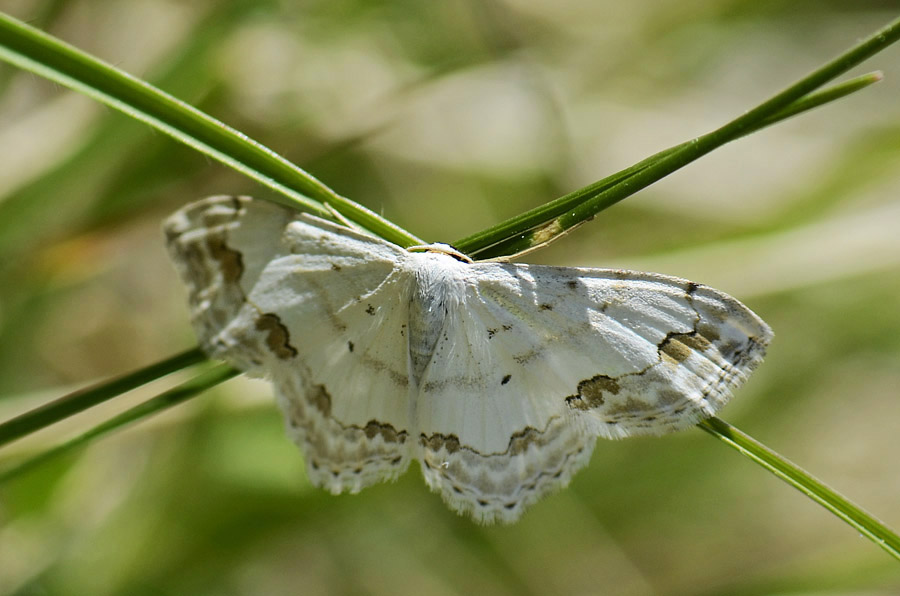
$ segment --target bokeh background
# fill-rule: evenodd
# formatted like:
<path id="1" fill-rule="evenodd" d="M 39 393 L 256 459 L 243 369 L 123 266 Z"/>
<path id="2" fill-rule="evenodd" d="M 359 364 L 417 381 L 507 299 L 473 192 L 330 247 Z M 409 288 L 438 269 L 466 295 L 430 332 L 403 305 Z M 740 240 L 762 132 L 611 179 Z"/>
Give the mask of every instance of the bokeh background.
<path id="1" fill-rule="evenodd" d="M 183 98 L 280 152 L 338 190 L 430 241 L 450 242 L 623 168 L 663 148 L 708 131 L 771 95 L 899 14 L 900 1 L 616 0 L 281 1 L 257 0 L 1 0 L 5 10 Z M 476 594 L 727 595 L 900 593 L 898 563 L 821 508 L 698 429 L 663 438 L 604 442 L 568 489 L 541 502 L 512 527 L 479 527 L 447 510 L 413 469 L 398 482 L 335 498 L 309 485 L 265 383 L 236 379 L 164 414 L 136 425 L 0 487 L 0 595 Z M 722 414 L 724 418 L 792 459 L 894 527 L 900 526 L 900 50 L 893 47 L 857 71 L 883 69 L 885 81 L 857 95 L 734 143 L 620 204 L 531 260 L 563 265 L 628 267 L 688 277 L 739 297 L 771 324 L 777 335 L 766 362 Z M 165 215 L 191 200 L 219 192 L 271 196 L 271 192 L 124 116 L 30 74 L 0 64 L 0 419 L 76 388 L 147 365 L 194 346 L 183 292 L 166 257 L 159 228 Z M 18 442 L 0 452 L 0 464 L 40 451 L 169 386 L 184 376 L 157 383 Z"/>

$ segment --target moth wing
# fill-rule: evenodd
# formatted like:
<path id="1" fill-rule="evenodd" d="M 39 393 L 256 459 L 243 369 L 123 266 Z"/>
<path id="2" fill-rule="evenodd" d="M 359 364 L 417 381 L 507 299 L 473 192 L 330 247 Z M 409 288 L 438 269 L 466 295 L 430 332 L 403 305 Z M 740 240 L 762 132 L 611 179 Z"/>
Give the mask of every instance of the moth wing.
<path id="1" fill-rule="evenodd" d="M 385 241 L 306 215 L 260 201 L 239 199 L 228 212 L 222 201 L 208 199 L 174 214 L 165 227 L 177 268 L 188 285 L 195 328 L 205 350 L 239 368 L 272 380 L 292 438 L 303 448 L 309 480 L 335 493 L 358 490 L 381 480 L 396 478 L 408 465 L 411 456 L 408 413 L 408 353 L 406 335 L 409 275 L 403 266 L 407 252 Z"/>
<path id="2" fill-rule="evenodd" d="M 738 301 L 716 290 L 673 277 L 626 271 L 486 263 L 473 265 L 460 311 L 450 319 L 423 377 L 421 396 L 417 405 L 423 469 L 428 484 L 454 508 L 485 522 L 516 520 L 527 506 L 568 483 L 573 473 L 588 462 L 596 437 L 617 438 L 633 435 L 660 434 L 684 428 L 716 413 L 761 359 L 772 334 L 767 325 Z"/>
<path id="3" fill-rule="evenodd" d="M 245 354 L 246 350 L 234 346 L 222 332 L 239 316 L 248 296 L 267 263 L 285 251 L 281 236 L 286 226 L 298 217 L 298 213 L 264 201 L 254 201 L 248 197 L 214 196 L 188 205 L 171 215 L 163 225 L 169 252 L 176 269 L 187 287 L 192 324 L 201 346 L 211 356 L 225 360 L 238 368 L 256 376 L 262 375 L 260 354 Z"/>

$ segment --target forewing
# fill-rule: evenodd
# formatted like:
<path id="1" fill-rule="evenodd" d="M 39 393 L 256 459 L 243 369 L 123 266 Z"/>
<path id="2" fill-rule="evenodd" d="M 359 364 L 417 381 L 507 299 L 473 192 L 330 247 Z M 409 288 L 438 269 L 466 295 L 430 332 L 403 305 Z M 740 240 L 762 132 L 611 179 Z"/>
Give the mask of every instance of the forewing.
<path id="1" fill-rule="evenodd" d="M 486 263 L 472 265 L 464 307 L 441 338 L 425 374 L 418 408 L 423 467 L 429 485 L 441 493 L 450 505 L 483 521 L 515 521 L 527 505 L 568 482 L 571 474 L 586 463 L 596 437 L 616 438 L 640 434 L 660 434 L 684 428 L 715 413 L 761 359 L 772 331 L 751 311 L 729 296 L 685 280 L 647 273 Z"/>
<path id="2" fill-rule="evenodd" d="M 260 202 L 241 199 L 231 216 L 219 216 L 222 201 L 206 200 L 173 216 L 166 227 L 177 266 L 190 287 L 192 311 L 200 340 L 210 353 L 244 370 L 267 377 L 273 382 L 292 437 L 304 450 L 310 481 L 333 492 L 351 491 L 400 474 L 408 465 L 410 454 L 408 435 L 408 353 L 405 332 L 409 274 L 401 267 L 407 252 L 391 244 L 318 219 Z"/>
<path id="3" fill-rule="evenodd" d="M 253 341 L 223 333 L 240 314 L 250 292 L 267 264 L 286 250 L 281 240 L 286 225 L 297 218 L 300 214 L 265 201 L 254 201 L 248 197 L 214 196 L 188 205 L 170 216 L 163 225 L 170 255 L 188 290 L 192 324 L 201 346 L 211 356 L 226 360 L 234 366 L 257 376 L 263 374 L 261 367 L 262 355 Z"/>

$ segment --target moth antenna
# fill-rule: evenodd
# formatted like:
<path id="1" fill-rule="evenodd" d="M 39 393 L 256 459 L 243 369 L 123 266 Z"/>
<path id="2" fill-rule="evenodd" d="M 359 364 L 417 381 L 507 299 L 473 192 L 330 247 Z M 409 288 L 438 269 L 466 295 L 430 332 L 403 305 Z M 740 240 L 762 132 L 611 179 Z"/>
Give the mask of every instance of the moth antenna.
<path id="1" fill-rule="evenodd" d="M 330 213 L 332 217 L 345 226 L 358 232 L 367 232 L 361 227 L 344 216 L 328 203 L 327 202 L 323 204 L 326 210 Z"/>

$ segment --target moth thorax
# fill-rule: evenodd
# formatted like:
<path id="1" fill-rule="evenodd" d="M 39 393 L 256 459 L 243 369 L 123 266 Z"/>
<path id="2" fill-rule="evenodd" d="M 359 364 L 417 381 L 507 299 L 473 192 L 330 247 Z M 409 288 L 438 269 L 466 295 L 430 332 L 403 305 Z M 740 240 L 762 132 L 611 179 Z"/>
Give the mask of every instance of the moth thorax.
<path id="1" fill-rule="evenodd" d="M 453 322 L 459 315 L 459 310 L 465 289 L 464 272 L 467 265 L 446 254 L 434 253 L 412 253 L 411 257 L 421 261 L 420 266 L 415 268 L 415 284 L 410 296 L 409 347 L 414 379 L 418 382 L 431 359 L 437 349 L 445 349 L 439 343 L 446 329 L 452 328 Z"/>

